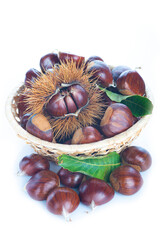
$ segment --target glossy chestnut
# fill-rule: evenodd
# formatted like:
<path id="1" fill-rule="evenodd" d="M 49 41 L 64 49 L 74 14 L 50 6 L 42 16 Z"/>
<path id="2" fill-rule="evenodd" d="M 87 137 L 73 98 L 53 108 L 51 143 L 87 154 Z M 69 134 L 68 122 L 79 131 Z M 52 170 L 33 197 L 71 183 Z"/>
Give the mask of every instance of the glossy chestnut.
<path id="1" fill-rule="evenodd" d="M 25 93 L 20 95 L 17 103 L 18 115 L 21 120 L 21 117 L 25 114 L 28 107 L 28 106 L 26 102 L 26 97 Z"/>
<path id="2" fill-rule="evenodd" d="M 43 73 L 44 73 L 48 70 L 51 70 L 51 72 L 55 64 L 60 64 L 60 62 L 57 54 L 53 53 L 49 53 L 51 54 L 48 54 L 44 56 L 40 59 L 40 66 Z"/>
<path id="3" fill-rule="evenodd" d="M 29 70 L 28 70 L 25 76 L 25 86 L 29 88 L 33 87 L 32 86 L 32 84 L 35 80 L 36 79 L 41 76 L 41 73 L 37 70 L 33 68 Z"/>
<path id="4" fill-rule="evenodd" d="M 96 60 L 103 61 L 103 59 L 98 56 L 93 56 L 89 57 L 85 63 L 84 71 L 85 70 L 86 70 L 88 64 L 91 62 Z"/>
<path id="5" fill-rule="evenodd" d="M 122 73 L 127 70 L 131 70 L 131 68 L 127 66 L 121 65 L 119 66 L 117 66 L 112 69 L 112 75 L 115 82 L 116 82 L 121 73 Z"/>
<path id="6" fill-rule="evenodd" d="M 76 130 L 72 138 L 72 139 L 71 143 L 74 144 L 85 144 L 99 141 L 103 139 L 102 136 L 99 131 L 95 128 L 91 126 L 87 126 L 87 127 L 80 128 Z"/>
<path id="7" fill-rule="evenodd" d="M 117 88 L 121 94 L 126 95 L 138 95 L 143 96 L 145 93 L 145 84 L 143 79 L 137 71 L 131 70 L 127 70 L 120 74 L 120 75 L 117 80 L 116 85 L 117 83 Z"/>
<path id="8" fill-rule="evenodd" d="M 109 138 L 110 137 L 112 137 L 126 130 L 132 126 L 134 122 L 133 116 L 130 110 L 126 105 L 119 103 L 113 103 L 107 108 L 103 117 L 100 124 L 101 129 L 104 135 Z"/>
<path id="9" fill-rule="evenodd" d="M 23 115 L 20 120 L 20 124 L 22 128 L 26 129 L 26 125 L 28 120 L 31 116 L 31 114 L 29 113 L 27 113 Z"/>
<path id="10" fill-rule="evenodd" d="M 75 113 L 80 109 L 86 105 L 88 101 L 88 94 L 84 88 L 78 84 L 74 84 L 72 85 L 67 87 L 61 88 L 60 92 L 59 92 L 50 99 L 46 106 L 46 109 L 47 111 L 51 116 L 58 117 L 64 116 L 71 113 Z"/>
<path id="11" fill-rule="evenodd" d="M 103 62 L 99 60 L 96 60 L 91 62 L 87 65 L 87 69 L 85 69 L 89 72 L 92 72 L 93 70 L 93 74 L 92 78 L 95 79 L 99 80 L 98 81 L 98 84 L 102 86 L 103 87 L 108 87 L 112 85 L 113 85 L 113 80 L 112 73 L 110 69 L 107 64 L 106 64 Z"/>
<path id="12" fill-rule="evenodd" d="M 26 156 L 20 161 L 19 166 L 21 172 L 20 173 L 20 174 L 24 174 L 29 176 L 33 176 L 36 173 L 43 170 L 49 170 L 50 166 L 49 162 L 47 158 L 42 156 L 38 154 L 32 154 L 28 156 Z"/>
<path id="13" fill-rule="evenodd" d="M 141 187 L 143 183 L 143 180 L 139 172 L 134 168 L 130 166 L 126 165 L 118 167 L 114 170 L 113 171 L 110 176 L 110 182 L 113 188 L 118 192 L 125 195 L 131 195 L 137 192 Z"/>
<path id="14" fill-rule="evenodd" d="M 37 173 L 33 176 L 31 178 L 28 182 L 26 186 L 26 189 L 31 198 L 35 199 L 36 200 L 41 201 L 46 199 L 48 195 L 51 191 L 52 190 L 60 185 L 60 181 L 58 175 L 55 173 L 51 171 L 47 170 L 43 170 Z"/>
<path id="15" fill-rule="evenodd" d="M 48 195 L 47 200 L 47 206 L 48 210 L 54 214 L 58 215 L 62 215 L 65 217 L 70 213 L 74 211 L 75 211 L 78 206 L 80 202 L 78 194 L 73 190 L 67 187 L 57 187 Z"/>
<path id="16" fill-rule="evenodd" d="M 88 205 L 89 205 L 92 207 L 98 206 L 106 203 L 110 201 L 114 196 L 114 191 L 112 187 L 104 181 L 99 179 L 93 178 L 89 178 L 91 179 L 88 179 L 80 185 L 79 190 L 79 194 L 80 200 L 83 204 Z"/>
<path id="17" fill-rule="evenodd" d="M 59 173 L 57 173 L 60 179 L 60 182 L 64 185 L 68 187 L 74 188 L 78 187 L 81 183 L 83 179 L 84 175 L 82 173 L 76 172 L 72 172 L 66 169 L 62 168 L 57 172 Z"/>
<path id="18" fill-rule="evenodd" d="M 50 124 L 47 118 L 42 114 L 36 114 L 29 118 L 26 125 L 26 130 L 33 135 L 43 140 L 45 140 L 51 142 L 52 142 L 53 138 L 53 132 Z"/>
<path id="19" fill-rule="evenodd" d="M 75 62 L 77 67 L 81 67 L 85 60 L 86 59 L 82 56 L 80 56 L 64 52 L 59 52 L 58 57 L 59 55 L 59 60 L 65 63 L 67 63 L 67 61 L 71 61 Z"/>
<path id="20" fill-rule="evenodd" d="M 130 146 L 121 152 L 121 157 L 123 165 L 124 164 L 128 164 L 130 165 L 139 171 L 146 171 L 151 165 L 152 161 L 150 153 L 145 149 L 141 147 L 135 146 Z"/>

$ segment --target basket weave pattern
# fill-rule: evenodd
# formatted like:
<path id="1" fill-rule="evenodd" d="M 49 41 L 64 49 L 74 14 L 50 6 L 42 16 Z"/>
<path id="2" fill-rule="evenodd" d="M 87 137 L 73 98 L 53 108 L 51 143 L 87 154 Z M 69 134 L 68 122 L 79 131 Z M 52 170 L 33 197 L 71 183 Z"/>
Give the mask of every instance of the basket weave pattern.
<path id="1" fill-rule="evenodd" d="M 74 156 L 80 155 L 83 156 L 93 156 L 105 155 L 110 152 L 115 151 L 119 153 L 120 151 L 130 145 L 134 139 L 136 139 L 142 130 L 146 125 L 150 117 L 149 115 L 143 117 L 136 123 L 130 128 L 126 131 L 111 138 L 106 139 L 98 142 L 88 144 L 74 145 L 70 145 L 54 143 L 48 142 L 40 139 L 32 135 L 23 129 L 19 124 L 20 120 L 18 116 L 17 105 L 19 95 L 24 88 L 23 84 L 19 85 L 10 95 L 7 100 L 6 105 L 6 115 L 10 123 L 20 138 L 24 139 L 27 144 L 31 145 L 34 150 L 41 155 L 50 157 L 51 160 L 55 161 L 58 156 L 62 154 L 68 154 Z"/>

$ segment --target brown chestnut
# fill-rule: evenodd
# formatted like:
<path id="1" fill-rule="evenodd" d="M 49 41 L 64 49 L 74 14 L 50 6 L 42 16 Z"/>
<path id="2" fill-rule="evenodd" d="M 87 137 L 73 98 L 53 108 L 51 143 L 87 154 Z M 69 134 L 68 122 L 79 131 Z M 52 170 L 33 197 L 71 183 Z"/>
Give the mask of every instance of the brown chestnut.
<path id="1" fill-rule="evenodd" d="M 87 127 L 80 128 L 76 130 L 72 138 L 72 139 L 71 143 L 74 144 L 85 144 L 99 141 L 103 139 L 102 136 L 99 131 L 95 128 L 91 126 L 87 126 Z"/>
<path id="2" fill-rule="evenodd" d="M 35 69 L 33 68 L 29 70 L 28 70 L 25 76 L 25 86 L 29 88 L 33 87 L 32 86 L 32 84 L 35 80 L 36 79 L 41 75 L 41 73 Z"/>
<path id="3" fill-rule="evenodd" d="M 59 92 L 50 99 L 46 106 L 46 109 L 48 113 L 52 116 L 56 117 L 60 117 L 64 116 L 68 114 L 75 113 L 81 108 L 85 106 L 88 102 L 88 94 L 84 88 L 78 84 L 73 84 L 73 85 L 66 87 L 61 88 Z"/>
<path id="4" fill-rule="evenodd" d="M 98 56 L 93 56 L 89 57 L 85 63 L 84 71 L 85 70 L 86 70 L 88 64 L 91 62 L 96 60 L 103 61 L 103 59 Z"/>
<path id="5" fill-rule="evenodd" d="M 143 183 L 143 180 L 139 172 L 134 168 L 130 166 L 126 165 L 118 167 L 114 170 L 113 171 L 110 176 L 110 182 L 113 188 L 118 192 L 125 195 L 131 195 L 137 192 L 141 187 Z"/>
<path id="6" fill-rule="evenodd" d="M 26 95 L 25 94 L 21 94 L 19 97 L 17 104 L 18 114 L 18 115 L 21 120 L 21 117 L 25 114 L 28 107 L 27 103 L 26 102 Z"/>
<path id="7" fill-rule="evenodd" d="M 103 87 L 108 87 L 112 85 L 113 85 L 113 80 L 112 73 L 109 67 L 103 62 L 99 60 L 95 60 L 95 61 L 90 62 L 87 67 L 87 71 L 89 72 L 93 71 L 93 75 L 92 77 L 93 79 L 97 79 L 100 86 L 101 85 Z"/>
<path id="8" fill-rule="evenodd" d="M 57 187 L 48 195 L 47 200 L 47 206 L 48 210 L 54 214 L 58 215 L 62 215 L 66 218 L 68 214 L 76 210 L 80 202 L 78 194 L 73 190 L 67 187 Z"/>
<path id="9" fill-rule="evenodd" d="M 103 133 L 106 137 L 112 137 L 126 130 L 132 126 L 134 122 L 133 120 L 133 116 L 130 110 L 126 105 L 119 103 L 113 103 L 107 108 L 103 117 L 100 124 L 101 129 Z"/>
<path id="10" fill-rule="evenodd" d="M 20 124 L 22 128 L 26 129 L 26 125 L 28 120 L 31 116 L 31 114 L 29 113 L 27 113 L 23 115 L 20 120 Z"/>
<path id="11" fill-rule="evenodd" d="M 26 156 L 20 161 L 19 166 L 21 172 L 17 174 L 20 175 L 21 175 L 25 174 L 29 176 L 32 176 L 36 173 L 43 170 L 49 170 L 50 166 L 48 159 L 38 154 L 31 154 L 30 156 Z"/>
<path id="12" fill-rule="evenodd" d="M 26 186 L 26 189 L 31 198 L 35 199 L 36 200 L 41 201 L 46 199 L 48 195 L 51 191 L 52 190 L 60 185 L 60 181 L 58 175 L 55 173 L 51 171 L 47 170 L 43 170 L 37 173 L 33 176 L 31 178 L 28 182 Z"/>
<path id="13" fill-rule="evenodd" d="M 84 176 L 82 173 L 76 172 L 72 172 L 66 169 L 62 168 L 57 172 L 59 173 L 57 173 L 60 179 L 60 182 L 64 185 L 68 187 L 74 188 L 78 187 L 81 183 Z"/>
<path id="14" fill-rule="evenodd" d="M 151 165 L 152 161 L 150 153 L 145 149 L 141 147 L 135 146 L 130 146 L 121 152 L 121 157 L 123 165 L 124 164 L 128 164 L 130 165 L 139 171 L 144 171 L 148 169 Z"/>
<path id="15" fill-rule="evenodd" d="M 138 95 L 143 96 L 145 93 L 145 84 L 142 78 L 138 72 L 133 70 L 128 70 L 123 72 L 122 72 L 118 78 L 116 84 L 117 84 L 117 88 L 121 94 L 126 95 Z"/>
<path id="16" fill-rule="evenodd" d="M 119 66 L 117 66 L 112 69 L 112 75 L 115 82 L 116 82 L 121 73 L 122 73 L 127 70 L 131 70 L 131 68 L 127 66 L 121 65 Z"/>
<path id="17" fill-rule="evenodd" d="M 88 205 L 89 205 L 93 208 L 96 206 L 104 204 L 110 201 L 114 196 L 114 191 L 112 187 L 104 181 L 99 179 L 93 178 L 89 178 L 91 179 L 88 179 L 81 184 L 79 188 L 79 194 L 80 200 L 83 204 Z"/>
<path id="18" fill-rule="evenodd" d="M 76 62 L 76 66 L 79 67 L 81 67 L 85 60 L 86 59 L 82 56 L 80 56 L 64 52 L 59 52 L 58 57 L 59 55 L 59 60 L 65 63 L 67 63 L 67 61 L 71 61 Z"/>
<path id="19" fill-rule="evenodd" d="M 48 70 L 51 70 L 55 64 L 60 64 L 60 62 L 57 54 L 53 53 L 49 53 L 51 54 L 48 54 L 44 56 L 40 59 L 40 66 L 43 73 L 44 73 Z"/>
<path id="20" fill-rule="evenodd" d="M 47 118 L 42 114 L 36 114 L 29 118 L 26 125 L 26 130 L 33 135 L 43 140 L 45 140 L 51 142 L 52 142 L 53 138 L 53 132 L 50 124 Z"/>

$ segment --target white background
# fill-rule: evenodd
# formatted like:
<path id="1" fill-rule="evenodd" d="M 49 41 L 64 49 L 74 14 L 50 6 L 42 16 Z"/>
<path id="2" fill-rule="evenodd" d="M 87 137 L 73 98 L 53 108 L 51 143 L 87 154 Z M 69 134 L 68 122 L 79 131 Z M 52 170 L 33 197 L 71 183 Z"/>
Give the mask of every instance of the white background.
<path id="1" fill-rule="evenodd" d="M 160 100 L 159 94 L 160 90 L 160 42 L 159 11 L 158 0 L 111 1 L 82 1 L 61 0 L 29 1 L 6 0 L 1 3 L 0 10 L 0 105 L 1 112 L 0 117 L 0 195 L 0 213 L 1 223 L 0 238 L 4 240 L 9 239 L 25 240 L 34 239 L 88 239 L 152 239 L 156 240 L 160 239 L 159 223 L 160 207 L 160 196 L 159 192 L 160 178 L 160 149 L 159 145 L 160 123 L 160 112 L 159 108 Z M 152 167 L 142 174 L 144 185 L 138 193 L 132 196 L 124 196 L 117 193 L 113 200 L 107 204 L 97 208 L 94 212 L 87 214 L 88 208 L 81 205 L 71 216 L 72 222 L 65 222 L 63 218 L 54 215 L 48 212 L 44 202 L 37 202 L 30 198 L 24 190 L 24 186 L 28 178 L 16 176 L 20 159 L 33 152 L 30 146 L 26 145 L 24 141 L 18 138 L 5 117 L 5 101 L 12 89 L 23 80 L 27 70 L 33 67 L 39 69 L 39 59 L 44 55 L 56 49 L 82 55 L 87 58 L 91 55 L 98 55 L 104 59 L 107 64 L 126 65 L 133 67 L 142 66 L 142 76 L 154 95 L 154 111 L 151 120 L 134 144 L 146 148 L 151 153 L 153 161 Z"/>

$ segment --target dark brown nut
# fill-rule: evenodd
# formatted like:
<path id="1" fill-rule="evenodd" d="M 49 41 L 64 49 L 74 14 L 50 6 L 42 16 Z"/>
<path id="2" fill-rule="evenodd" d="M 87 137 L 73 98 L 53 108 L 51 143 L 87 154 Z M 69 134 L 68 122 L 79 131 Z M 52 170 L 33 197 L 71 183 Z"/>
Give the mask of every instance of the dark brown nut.
<path id="1" fill-rule="evenodd" d="M 31 114 L 29 113 L 27 113 L 23 115 L 20 120 L 20 124 L 22 128 L 26 129 L 26 125 L 28 120 L 31 116 Z"/>
<path id="2" fill-rule="evenodd" d="M 60 62 L 57 54 L 53 53 L 49 53 L 51 54 L 48 54 L 44 56 L 40 59 L 40 66 L 43 73 L 44 73 L 48 70 L 51 70 L 52 72 L 52 68 L 53 68 L 55 64 L 60 64 Z"/>
<path id="3" fill-rule="evenodd" d="M 128 71 L 124 71 L 118 78 L 116 84 L 117 82 L 117 88 L 121 94 L 126 95 L 134 95 L 136 94 L 142 96 L 145 94 L 145 84 L 142 78 L 139 74 L 139 73 L 133 70 L 126 70 Z"/>
<path id="4" fill-rule="evenodd" d="M 57 117 L 61 117 L 71 113 L 76 113 L 76 111 L 85 106 L 88 102 L 88 94 L 85 89 L 81 86 L 77 84 L 73 84 L 72 86 L 64 87 L 66 88 L 61 88 L 60 92 L 59 92 L 50 99 L 46 106 L 46 109 L 48 113 L 52 116 Z"/>
<path id="5" fill-rule="evenodd" d="M 89 127 L 85 127 L 77 129 L 72 138 L 72 139 L 71 143 L 74 144 L 85 144 L 99 141 L 103 139 L 102 136 L 99 131 L 95 128 L 91 126 L 87 126 Z"/>
<path id="6" fill-rule="evenodd" d="M 49 170 L 50 166 L 48 159 L 38 154 L 31 154 L 30 156 L 26 156 L 20 161 L 19 166 L 21 172 L 19 173 L 21 174 L 25 174 L 29 176 L 33 176 L 36 173 L 43 170 Z"/>
<path id="7" fill-rule="evenodd" d="M 151 156 L 149 152 L 143 148 L 136 146 L 131 146 L 122 151 L 121 154 L 122 163 L 124 164 L 128 164 L 135 168 L 136 170 L 141 171 L 146 171 L 151 165 L 152 161 Z"/>
<path id="8" fill-rule="evenodd" d="M 103 87 L 108 87 L 112 85 L 113 85 L 113 79 L 111 71 L 109 67 L 103 62 L 99 60 L 95 60 L 95 61 L 90 62 L 87 67 L 86 71 L 90 72 L 93 71 L 93 77 L 91 78 L 96 79 L 98 80 L 98 84 L 102 86 Z"/>
<path id="9" fill-rule="evenodd" d="M 67 187 L 57 187 L 48 195 L 47 200 L 47 206 L 48 210 L 54 214 L 58 215 L 62 215 L 65 217 L 70 213 L 74 211 L 75 211 L 78 206 L 80 202 L 78 194 L 73 190 Z"/>
<path id="10" fill-rule="evenodd" d="M 84 176 L 82 173 L 76 172 L 72 172 L 67 170 L 67 169 L 62 168 L 57 172 L 59 173 L 57 173 L 60 179 L 60 182 L 64 185 L 68 187 L 74 188 L 78 187 L 81 183 Z"/>
<path id="11" fill-rule="evenodd" d="M 17 104 L 18 114 L 18 115 L 21 120 L 21 117 L 25 114 L 28 107 L 28 106 L 26 102 L 26 98 L 25 94 L 21 94 L 19 97 Z"/>
<path id="12" fill-rule="evenodd" d="M 101 121 L 100 126 L 103 133 L 107 138 L 112 137 L 126 130 L 132 126 L 134 122 L 133 117 L 133 116 L 130 110 L 126 105 L 119 103 L 112 103 L 107 109 Z"/>
<path id="13" fill-rule="evenodd" d="M 51 171 L 47 170 L 43 170 L 37 173 L 33 176 L 31 178 L 28 182 L 26 186 L 26 189 L 31 198 L 35 199 L 36 200 L 41 201 L 46 199 L 48 195 L 52 190 L 60 185 L 60 181 L 58 175 L 55 173 Z"/>
<path id="14" fill-rule="evenodd" d="M 114 196 L 114 191 L 112 187 L 104 181 L 99 179 L 94 178 L 90 178 L 81 184 L 79 188 L 79 194 L 80 200 L 83 204 L 88 205 L 89 205 L 92 207 L 93 207 L 104 204 L 110 201 Z"/>
<path id="15" fill-rule="evenodd" d="M 46 117 L 42 114 L 35 114 L 28 120 L 26 126 L 26 130 L 33 135 L 43 140 L 45 140 L 51 142 L 53 141 L 53 131 L 49 122 Z"/>
<path id="16" fill-rule="evenodd" d="M 84 70 L 86 70 L 88 64 L 91 62 L 96 60 L 103 61 L 103 59 L 98 56 L 92 56 L 88 58 L 85 64 Z"/>
<path id="17" fill-rule="evenodd" d="M 121 73 L 122 73 L 127 70 L 131 70 L 131 68 L 127 66 L 119 65 L 121 66 L 117 66 L 112 69 L 112 75 L 115 82 L 116 82 Z"/>
<path id="18" fill-rule="evenodd" d="M 29 88 L 33 87 L 32 86 L 32 84 L 35 80 L 36 79 L 41 76 L 41 73 L 35 69 L 33 68 L 28 71 L 27 72 L 25 76 L 25 86 Z"/>
<path id="19" fill-rule="evenodd" d="M 79 67 L 81 67 L 85 60 L 86 59 L 82 56 L 80 56 L 64 52 L 59 52 L 59 60 L 65 63 L 67 63 L 67 61 L 71 61 L 76 62 L 76 66 Z"/>
<path id="20" fill-rule="evenodd" d="M 113 188 L 118 192 L 125 195 L 131 195 L 137 192 L 141 187 L 143 183 L 143 180 L 139 172 L 134 168 L 130 166 L 126 165 L 118 167 L 114 170 L 113 171 L 110 176 L 110 182 Z"/>

